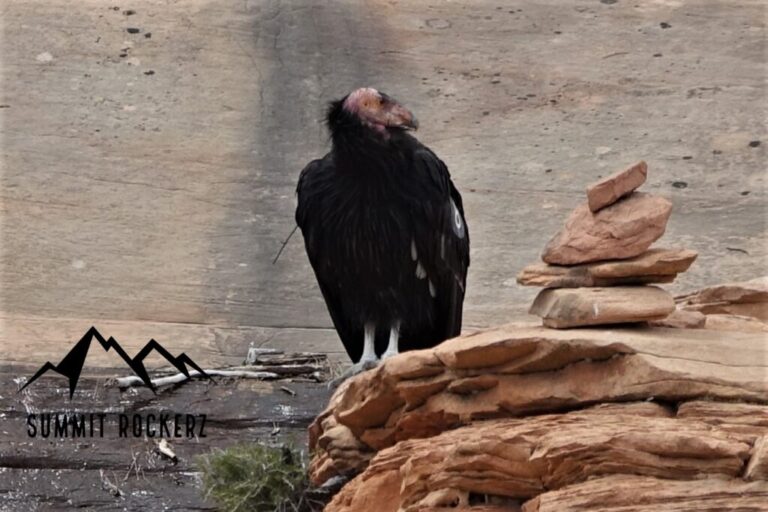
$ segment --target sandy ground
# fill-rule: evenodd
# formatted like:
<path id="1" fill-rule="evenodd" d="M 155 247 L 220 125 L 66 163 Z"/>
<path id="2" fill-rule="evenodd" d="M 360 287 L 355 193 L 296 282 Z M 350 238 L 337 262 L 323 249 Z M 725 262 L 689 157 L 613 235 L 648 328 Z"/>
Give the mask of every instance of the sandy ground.
<path id="1" fill-rule="evenodd" d="M 669 289 L 676 292 L 712 283 L 750 278 L 766 272 L 766 6 L 759 0 L 685 2 L 674 0 L 630 1 L 455 2 L 169 1 L 5 1 L 0 7 L 3 28 L 0 106 L 2 121 L 2 359 L 29 363 L 57 357 L 92 324 L 134 337 L 138 347 L 151 335 L 209 362 L 224 354 L 237 359 L 251 342 L 338 353 L 340 348 L 297 235 L 276 265 L 271 262 L 293 225 L 294 187 L 303 164 L 327 151 L 328 137 L 321 122 L 325 103 L 360 85 L 376 86 L 409 106 L 421 119 L 420 139 L 443 157 L 464 197 L 473 246 L 464 327 L 473 329 L 523 318 L 536 290 L 517 287 L 514 275 L 533 260 L 572 207 L 584 199 L 585 185 L 640 158 L 649 162 L 649 179 L 644 190 L 670 197 L 676 206 L 662 245 L 690 247 L 701 252 L 698 262 Z"/>

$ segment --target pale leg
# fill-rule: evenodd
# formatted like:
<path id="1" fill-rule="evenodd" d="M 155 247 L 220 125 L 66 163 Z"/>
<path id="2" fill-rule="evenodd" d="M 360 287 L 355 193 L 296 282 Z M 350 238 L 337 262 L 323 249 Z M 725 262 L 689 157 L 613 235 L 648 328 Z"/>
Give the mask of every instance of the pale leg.
<path id="1" fill-rule="evenodd" d="M 382 360 L 397 354 L 399 353 L 398 343 L 399 341 L 400 323 L 401 322 L 397 321 L 391 326 L 388 344 L 386 351 L 382 355 Z"/>
<path id="2" fill-rule="evenodd" d="M 360 363 L 375 361 L 378 359 L 375 352 L 375 324 L 368 322 L 364 326 L 364 344 L 363 353 L 360 360 Z"/>
<path id="3" fill-rule="evenodd" d="M 363 353 L 360 360 L 351 366 L 338 377 L 328 383 L 329 387 L 335 388 L 342 382 L 347 379 L 362 372 L 376 367 L 379 362 L 375 352 L 375 324 L 368 322 L 364 325 L 364 342 Z"/>

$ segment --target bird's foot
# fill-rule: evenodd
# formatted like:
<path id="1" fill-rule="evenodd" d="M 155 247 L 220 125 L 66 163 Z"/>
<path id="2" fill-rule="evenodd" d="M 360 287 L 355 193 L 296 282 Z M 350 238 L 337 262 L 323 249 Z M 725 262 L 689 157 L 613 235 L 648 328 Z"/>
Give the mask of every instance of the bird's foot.
<path id="1" fill-rule="evenodd" d="M 371 360 L 360 361 L 352 365 L 338 377 L 329 382 L 328 387 L 332 389 L 338 387 L 343 382 L 349 378 L 371 369 L 377 367 L 380 361 L 371 359 Z"/>
<path id="2" fill-rule="evenodd" d="M 396 351 L 391 351 L 387 350 L 382 354 L 381 359 L 382 361 L 396 355 L 398 355 L 398 352 Z"/>

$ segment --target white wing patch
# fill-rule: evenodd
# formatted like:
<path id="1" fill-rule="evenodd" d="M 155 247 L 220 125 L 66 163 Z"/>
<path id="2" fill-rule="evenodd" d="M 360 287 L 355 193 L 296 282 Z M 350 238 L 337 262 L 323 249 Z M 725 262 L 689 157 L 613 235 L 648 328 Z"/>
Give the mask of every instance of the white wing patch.
<path id="1" fill-rule="evenodd" d="M 436 289 L 431 279 L 429 281 L 428 279 L 429 292 L 431 296 L 431 297 L 435 298 L 436 296 Z"/>
<path id="2" fill-rule="evenodd" d="M 451 208 L 452 222 L 452 227 L 455 235 L 462 239 L 465 237 L 465 228 L 464 223 L 462 219 L 461 214 L 452 198 L 450 201 Z"/>
<path id="3" fill-rule="evenodd" d="M 415 239 L 412 239 L 411 245 L 410 248 L 411 253 L 411 257 L 413 261 L 416 261 L 418 257 L 417 249 L 416 248 Z"/>
<path id="4" fill-rule="evenodd" d="M 427 277 L 426 271 L 422 265 L 420 261 L 417 263 L 416 272 L 416 277 L 419 279 L 423 279 Z"/>

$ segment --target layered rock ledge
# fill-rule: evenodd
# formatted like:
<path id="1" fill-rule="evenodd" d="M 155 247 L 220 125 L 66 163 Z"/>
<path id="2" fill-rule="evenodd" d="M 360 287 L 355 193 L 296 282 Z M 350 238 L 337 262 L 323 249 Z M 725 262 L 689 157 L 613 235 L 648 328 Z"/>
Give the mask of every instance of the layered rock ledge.
<path id="1" fill-rule="evenodd" d="M 739 504 L 745 510 L 768 502 L 768 341 L 763 333 L 725 332 L 644 327 L 558 331 L 519 323 L 450 340 L 433 349 L 406 353 L 386 360 L 381 366 L 344 383 L 310 429 L 311 479 L 319 485 L 338 475 L 351 478 L 325 510 L 334 511 L 436 511 L 448 507 L 474 511 L 509 510 L 659 510 L 659 503 L 675 502 L 678 510 L 717 509 L 722 503 Z"/>

